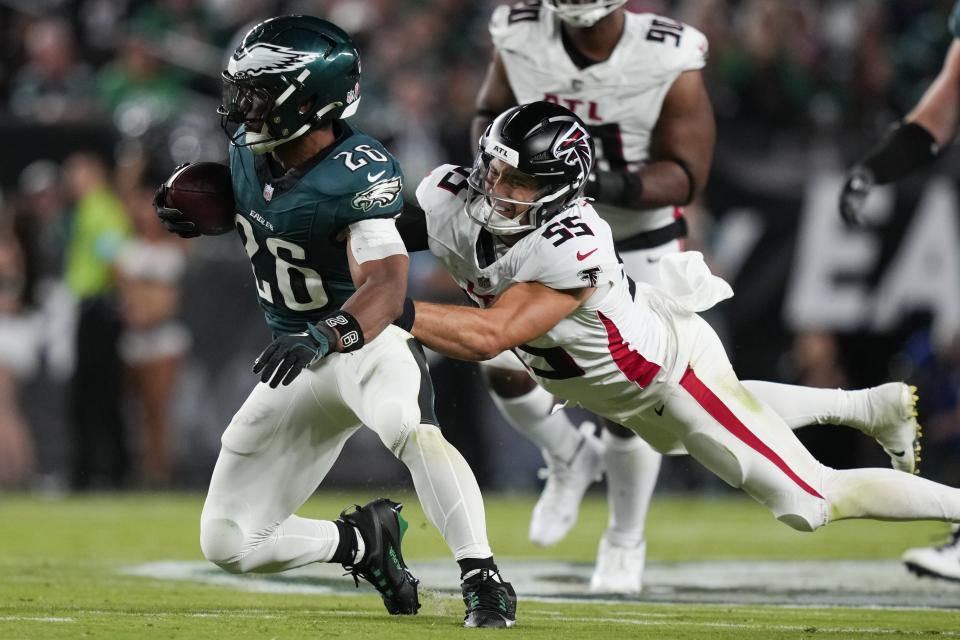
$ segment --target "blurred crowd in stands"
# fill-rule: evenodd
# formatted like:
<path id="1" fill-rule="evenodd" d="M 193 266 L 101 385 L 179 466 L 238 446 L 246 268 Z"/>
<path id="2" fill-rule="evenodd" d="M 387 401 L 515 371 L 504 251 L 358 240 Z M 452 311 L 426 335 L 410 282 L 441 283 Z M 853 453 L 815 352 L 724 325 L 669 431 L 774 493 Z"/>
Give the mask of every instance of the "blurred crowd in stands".
<path id="1" fill-rule="evenodd" d="M 156 185 L 181 161 L 224 160 L 227 146 L 215 113 L 220 93 L 219 73 L 243 32 L 269 15 L 308 13 L 328 18 L 354 35 L 363 59 L 363 99 L 356 123 L 384 142 L 402 162 L 409 187 L 437 163 L 470 163 L 469 119 L 491 47 L 486 27 L 494 0 L 4 0 L 0 2 L 0 131 L 5 139 L 0 180 L 0 486 L 57 489 L 202 486 L 212 465 L 219 433 L 254 381 L 247 368 L 268 337 L 251 291 L 246 257 L 231 236 L 186 242 L 165 233 L 153 216 L 151 200 Z M 628 8 L 676 17 L 706 32 L 711 46 L 706 75 L 718 122 L 718 147 L 710 187 L 689 212 L 695 232 L 689 244 L 708 253 L 715 269 L 734 282 L 741 304 L 709 318 L 721 326 L 741 375 L 827 386 L 866 386 L 899 376 L 919 385 L 927 438 L 924 461 L 936 479 L 960 485 L 960 345 L 952 336 L 932 338 L 930 314 L 920 313 L 883 332 L 790 325 L 781 315 L 808 176 L 824 169 L 839 171 L 885 128 L 912 107 L 937 70 L 951 39 L 945 24 L 953 0 L 676 0 L 631 0 Z M 436 361 L 444 420 L 486 486 L 508 488 L 515 479 L 498 444 L 512 435 L 469 423 L 496 419 L 470 365 Z M 410 283 L 415 296 L 455 299 L 457 295 L 428 258 L 417 256 Z M 821 445 L 835 467 L 864 461 L 858 445 L 834 441 Z M 676 469 L 674 488 L 706 481 L 684 467 Z M 769 255 L 745 239 L 752 234 L 771 234 Z M 745 208 L 760 211 L 761 231 L 736 215 Z M 956 162 L 941 162 L 938 171 L 952 179 Z M 377 482 L 344 474 L 343 482 Z M 960 290 L 941 292 L 957 300 Z"/>

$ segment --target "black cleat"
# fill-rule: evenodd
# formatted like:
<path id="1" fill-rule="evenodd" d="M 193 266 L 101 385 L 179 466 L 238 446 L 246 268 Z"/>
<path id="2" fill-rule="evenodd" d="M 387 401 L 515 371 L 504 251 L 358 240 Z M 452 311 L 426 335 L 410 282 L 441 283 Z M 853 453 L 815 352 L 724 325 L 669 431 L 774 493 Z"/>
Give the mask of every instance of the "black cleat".
<path id="1" fill-rule="evenodd" d="M 400 544 L 408 525 L 400 514 L 402 505 L 385 498 L 379 498 L 362 507 L 354 505 L 355 510 L 349 514 L 345 509 L 340 516 L 340 520 L 355 527 L 360 533 L 365 546 L 364 558 L 353 565 L 343 564 L 344 568 L 352 575 L 359 587 L 358 576 L 372 584 L 382 596 L 386 608 L 390 614 L 415 615 L 420 607 L 417 587 L 418 583 L 405 564 L 401 553 Z"/>
<path id="2" fill-rule="evenodd" d="M 515 624 L 517 600 L 515 591 L 510 583 L 504 582 L 497 571 L 483 568 L 466 577 L 461 586 L 466 610 L 463 627 L 472 628 L 498 628 L 511 627 Z"/>

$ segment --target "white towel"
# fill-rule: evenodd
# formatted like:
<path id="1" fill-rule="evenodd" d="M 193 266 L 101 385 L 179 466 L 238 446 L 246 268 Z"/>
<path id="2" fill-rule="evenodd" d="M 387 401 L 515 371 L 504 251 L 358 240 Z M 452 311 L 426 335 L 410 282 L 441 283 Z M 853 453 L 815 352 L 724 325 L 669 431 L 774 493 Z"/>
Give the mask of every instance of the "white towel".
<path id="1" fill-rule="evenodd" d="M 679 253 L 664 255 L 659 262 L 659 272 L 662 289 L 671 295 L 681 308 L 691 313 L 703 312 L 721 301 L 733 297 L 733 291 L 730 285 L 723 279 L 711 273 L 701 253 L 696 251 L 688 251 Z"/>

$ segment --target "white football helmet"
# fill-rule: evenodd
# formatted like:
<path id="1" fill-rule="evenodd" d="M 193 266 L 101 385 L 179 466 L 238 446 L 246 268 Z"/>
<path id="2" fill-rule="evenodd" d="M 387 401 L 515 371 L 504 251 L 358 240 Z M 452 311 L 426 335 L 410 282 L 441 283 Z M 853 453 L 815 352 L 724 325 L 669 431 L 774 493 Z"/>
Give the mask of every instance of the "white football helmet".
<path id="1" fill-rule="evenodd" d="M 626 4 L 627 0 L 544 0 L 544 6 L 548 9 L 554 11 L 559 18 L 573 27 L 583 28 L 592 26 L 618 8 Z"/>

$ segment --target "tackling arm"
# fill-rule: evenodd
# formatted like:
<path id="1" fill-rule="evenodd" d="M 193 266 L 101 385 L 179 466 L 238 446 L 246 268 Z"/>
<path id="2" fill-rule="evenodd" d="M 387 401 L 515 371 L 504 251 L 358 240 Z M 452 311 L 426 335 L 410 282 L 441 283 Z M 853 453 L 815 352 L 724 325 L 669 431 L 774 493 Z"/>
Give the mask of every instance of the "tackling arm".
<path id="1" fill-rule="evenodd" d="M 510 86 L 502 59 L 498 51 L 494 49 L 493 57 L 489 65 L 484 79 L 476 99 L 475 106 L 476 112 L 471 125 L 471 133 L 470 148 L 474 149 L 487 127 L 497 115 L 510 108 L 517 105 L 517 101 Z"/>
<path id="2" fill-rule="evenodd" d="M 416 301 L 416 317 L 411 333 L 426 346 L 452 358 L 478 361 L 487 360 L 510 348 L 533 340 L 543 335 L 578 307 L 596 289 L 588 288 L 559 291 L 535 282 L 517 283 L 500 295 L 491 307 L 484 309 Z"/>

